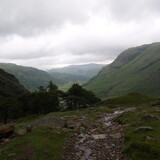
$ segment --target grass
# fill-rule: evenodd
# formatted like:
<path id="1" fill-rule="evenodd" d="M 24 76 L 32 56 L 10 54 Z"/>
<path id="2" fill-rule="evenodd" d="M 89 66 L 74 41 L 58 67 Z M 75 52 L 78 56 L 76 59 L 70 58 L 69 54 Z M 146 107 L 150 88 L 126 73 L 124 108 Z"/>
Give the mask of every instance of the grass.
<path id="1" fill-rule="evenodd" d="M 34 160 L 58 160 L 60 157 L 60 155 L 66 139 L 70 134 L 69 132 L 64 132 L 63 130 L 50 128 L 40 128 L 36 130 L 35 130 L 29 134 L 24 135 L 26 136 L 17 137 L 7 145 L 6 146 L 5 152 L 4 152 L 0 155 L 0 159 L 3 160 L 14 160 L 14 159 L 18 160 L 22 158 L 24 159 L 26 158 Z"/>
<path id="2" fill-rule="evenodd" d="M 61 153 L 62 150 L 67 138 L 74 133 L 68 130 L 54 128 L 40 127 L 30 133 L 23 136 L 19 136 L 13 139 L 12 141 L 5 144 L 0 144 L 0 151 L 3 147 L 4 151 L 0 155 L 0 160 L 21 160 L 21 158 L 25 158 L 31 160 L 54 160 L 59 160 Z M 40 120 L 40 119 L 52 117 L 70 117 L 75 116 L 80 117 L 84 116 L 85 118 L 86 116 L 85 121 L 81 122 L 81 121 L 78 117 L 76 123 L 80 123 L 78 122 L 84 123 L 84 126 L 89 126 L 97 124 L 97 125 L 101 125 L 102 124 L 98 121 L 95 120 L 99 120 L 99 115 L 103 112 L 111 112 L 111 110 L 105 107 L 97 107 L 93 108 L 90 108 L 73 111 L 59 112 L 50 113 L 46 115 L 36 116 L 31 116 L 23 118 L 17 119 L 9 124 L 13 124 L 16 128 L 16 130 L 22 129 L 26 128 L 26 126 L 34 124 Z"/>
<path id="3" fill-rule="evenodd" d="M 129 94 L 122 96 L 114 98 L 112 98 L 108 99 L 104 101 L 99 105 L 107 105 L 109 107 L 114 107 L 112 108 L 119 106 L 128 107 L 132 107 L 139 106 L 151 103 L 157 100 L 157 98 L 145 95 L 143 95 L 139 93 L 129 93 Z"/>
<path id="4" fill-rule="evenodd" d="M 50 113 L 46 115 L 36 116 L 31 116 L 19 119 L 11 123 L 11 124 L 15 125 L 17 131 L 18 130 L 24 128 L 28 125 L 35 123 L 41 119 L 49 117 L 79 117 L 73 121 L 77 123 L 82 123 L 86 126 L 97 126 L 102 127 L 101 121 L 99 119 L 102 113 L 108 113 L 112 112 L 117 109 L 114 107 L 127 107 L 129 106 L 137 108 L 132 111 L 124 113 L 116 118 L 115 121 L 126 126 L 124 134 L 124 141 L 125 145 L 124 148 L 124 152 L 126 155 L 126 160 L 160 160 L 160 104 L 157 100 L 157 104 L 155 101 L 155 98 L 142 95 L 135 93 L 120 97 L 114 98 L 110 100 L 106 104 L 106 101 L 103 103 L 95 107 L 78 110 L 72 111 L 58 112 Z M 52 160 L 50 159 L 58 160 L 60 156 L 63 147 L 66 140 L 73 132 L 62 129 L 50 128 L 38 128 L 32 132 L 23 136 L 16 137 L 11 142 L 1 145 L 0 144 L 0 149 L 4 147 L 4 151 L 0 156 L 0 160 L 21 160 L 20 158 L 22 157 L 34 160 Z M 142 126 L 149 126 L 153 128 L 153 131 L 141 132 L 135 132 L 135 129 Z M 148 121 L 142 119 L 141 117 L 148 114 L 152 114 L 157 119 Z M 145 105 L 144 102 L 149 103 L 154 102 L 154 105 Z M 147 136 L 152 138 L 151 140 L 147 140 Z M 112 108 L 108 108 L 109 105 L 115 106 Z M 86 118 L 81 120 L 81 119 L 82 116 Z"/>
<path id="5" fill-rule="evenodd" d="M 127 124 L 128 125 L 125 130 L 124 137 L 125 144 L 124 153 L 125 153 L 127 158 L 125 159 L 130 160 L 130 159 L 135 160 L 160 160 L 160 107 L 155 107 L 147 106 L 149 107 L 144 107 L 138 108 L 134 111 L 128 112 L 121 115 L 117 118 L 115 120 L 122 124 L 126 125 Z M 153 128 L 153 130 L 151 131 L 142 131 L 136 132 L 135 129 L 142 126 L 149 126 Z M 141 117 L 147 114 L 151 114 L 153 115 L 158 119 L 154 120 L 147 120 L 149 121 L 143 120 L 142 121 Z M 148 137 L 152 137 L 151 141 L 147 139 L 147 135 Z"/>

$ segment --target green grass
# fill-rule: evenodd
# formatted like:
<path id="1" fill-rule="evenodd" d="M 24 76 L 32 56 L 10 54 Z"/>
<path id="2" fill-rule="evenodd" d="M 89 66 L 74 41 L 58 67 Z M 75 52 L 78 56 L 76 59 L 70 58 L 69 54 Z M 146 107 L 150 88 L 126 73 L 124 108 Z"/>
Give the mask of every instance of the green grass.
<path id="1" fill-rule="evenodd" d="M 52 78 L 49 74 L 44 71 L 36 69 L 36 68 L 21 66 L 13 64 L 4 63 L 0 63 L 0 68 L 4 69 L 7 72 L 14 75 L 19 81 L 22 85 L 24 85 L 27 89 L 32 91 L 37 90 L 39 86 L 45 86 L 45 87 L 47 86 L 49 81 L 52 80 L 53 80 L 53 82 L 57 80 L 56 78 Z"/>
<path id="2" fill-rule="evenodd" d="M 127 107 L 129 106 L 137 108 L 133 111 L 124 113 L 116 118 L 115 121 L 121 124 L 126 126 L 124 134 L 124 141 L 125 145 L 124 148 L 124 152 L 126 155 L 126 160 L 160 160 L 160 108 L 159 103 L 155 103 L 155 98 L 146 96 L 136 93 L 125 96 L 114 98 L 109 101 L 112 106 L 119 107 Z M 18 158 L 24 157 L 30 155 L 29 159 L 36 160 L 58 160 L 66 140 L 73 132 L 69 131 L 64 131 L 63 129 L 49 128 L 38 128 L 32 132 L 23 136 L 16 137 L 10 142 L 4 145 L 0 144 L 0 148 L 4 148 L 4 152 L 0 156 L 0 160 L 19 160 Z M 115 108 L 108 108 L 109 104 L 105 102 L 95 107 L 72 111 L 58 112 L 50 113 L 46 115 L 36 116 L 31 116 L 23 118 L 16 120 L 10 124 L 14 124 L 17 130 L 24 128 L 29 125 L 37 123 L 40 119 L 52 117 L 78 117 L 74 122 L 79 123 L 79 122 L 84 124 L 84 126 L 96 126 L 103 127 L 100 120 L 102 113 L 107 113 L 114 112 Z M 142 126 L 148 126 L 153 127 L 153 131 L 141 132 L 135 132 L 135 129 Z M 156 118 L 155 120 L 147 121 L 141 119 L 142 115 L 143 116 L 147 114 L 153 114 Z M 150 103 L 154 102 L 154 105 L 144 105 L 144 101 L 146 103 Z M 145 136 L 149 136 L 153 138 L 152 140 L 147 140 Z M 85 117 L 85 120 L 80 118 L 80 117 Z"/>
<path id="3" fill-rule="evenodd" d="M 70 134 L 69 132 L 64 132 L 63 130 L 50 128 L 40 128 L 36 130 L 35 130 L 29 134 L 24 135 L 26 136 L 17 137 L 10 143 L 7 145 L 6 146 L 5 152 L 4 152 L 0 155 L 0 159 L 3 160 L 16 160 L 21 158 L 25 159 L 26 158 L 27 159 L 28 157 L 33 160 L 58 160 L 60 157 L 60 155 L 66 139 Z"/>
<path id="4" fill-rule="evenodd" d="M 68 131 L 70 130 L 66 131 L 62 129 L 50 128 L 44 127 L 40 127 L 30 133 L 23 136 L 19 136 L 15 138 L 10 142 L 2 145 L 1 143 L 0 148 L 0 149 L 3 148 L 4 150 L 0 156 L 0 160 L 20 160 L 21 157 L 30 159 L 35 160 L 59 160 L 61 152 L 66 141 L 66 139 L 74 132 Z M 105 107 L 96 107 L 94 108 L 90 108 L 73 111 L 60 112 L 50 113 L 46 115 L 36 116 L 31 116 L 19 119 L 12 122 L 9 124 L 13 124 L 16 128 L 16 130 L 22 129 L 29 125 L 31 125 L 37 123 L 40 119 L 52 117 L 69 117 L 74 116 L 81 117 L 83 116 L 87 118 L 85 118 L 85 122 L 80 120 L 78 117 L 76 123 L 80 122 L 85 124 L 83 125 L 85 126 L 98 125 L 102 128 L 100 121 L 95 121 L 100 119 L 100 114 L 106 112 L 113 112 L 109 109 Z M 26 156 L 30 156 L 29 158 Z"/>
<path id="5" fill-rule="evenodd" d="M 126 125 L 127 123 L 128 127 L 126 127 L 124 136 L 125 144 L 124 153 L 126 154 L 127 160 L 131 160 L 129 159 L 136 160 L 160 160 L 160 108 L 158 107 L 140 107 L 142 108 L 138 108 L 134 111 L 125 113 L 121 115 L 117 118 L 115 120 L 122 124 Z M 148 126 L 153 127 L 153 130 L 151 131 L 142 131 L 136 132 L 135 129 L 142 126 Z M 151 114 L 154 115 L 157 119 L 148 121 L 140 119 L 143 116 L 147 114 Z M 154 138 L 151 140 L 147 140 L 146 137 L 148 136 Z"/>
<path id="6" fill-rule="evenodd" d="M 121 106 L 122 108 L 122 106 L 127 107 L 133 107 L 142 105 L 147 104 L 148 104 L 157 100 L 157 98 L 145 95 L 144 95 L 137 93 L 129 93 L 129 94 L 122 96 L 114 98 L 111 98 L 106 100 L 101 103 L 103 105 L 105 105 L 113 107 Z"/>

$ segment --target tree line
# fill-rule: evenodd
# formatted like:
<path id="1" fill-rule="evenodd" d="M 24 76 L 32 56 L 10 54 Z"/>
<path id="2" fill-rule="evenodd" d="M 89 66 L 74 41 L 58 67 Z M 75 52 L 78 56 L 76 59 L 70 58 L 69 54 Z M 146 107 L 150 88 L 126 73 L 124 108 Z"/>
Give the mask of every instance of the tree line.
<path id="1" fill-rule="evenodd" d="M 92 91 L 88 91 L 83 88 L 78 84 L 73 84 L 71 88 L 66 92 L 60 91 L 56 85 L 51 81 L 50 81 L 47 87 L 40 86 L 38 90 L 34 92 L 30 92 L 24 95 L 23 95 L 16 97 L 12 97 L 1 100 L 0 101 L 0 121 L 7 123 L 8 120 L 15 119 L 31 115 L 40 115 L 63 110 L 65 105 L 65 109 L 70 110 L 78 109 L 88 107 L 93 105 L 101 101 L 101 100 L 94 95 Z M 61 104 L 63 101 L 64 105 L 62 107 Z"/>

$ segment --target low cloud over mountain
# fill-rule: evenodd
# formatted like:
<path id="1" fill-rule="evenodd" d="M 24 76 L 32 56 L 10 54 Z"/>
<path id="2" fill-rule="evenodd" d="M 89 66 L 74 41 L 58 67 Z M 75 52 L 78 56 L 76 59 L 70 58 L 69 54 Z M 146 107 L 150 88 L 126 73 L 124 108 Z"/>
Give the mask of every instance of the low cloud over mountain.
<path id="1" fill-rule="evenodd" d="M 26 0 L 0 0 L 0 62 L 9 62 L 24 65 L 30 65 L 36 67 L 45 69 L 54 67 L 55 66 L 62 66 L 70 64 L 85 63 L 95 62 L 102 63 L 108 63 L 114 60 L 121 51 L 129 47 L 151 42 L 160 41 L 160 17 L 160 12 L 159 8 L 160 4 L 159 0 L 145 0 L 137 1 L 119 0 L 118 2 L 115 0 L 83 0 L 79 1 L 71 0 Z"/>

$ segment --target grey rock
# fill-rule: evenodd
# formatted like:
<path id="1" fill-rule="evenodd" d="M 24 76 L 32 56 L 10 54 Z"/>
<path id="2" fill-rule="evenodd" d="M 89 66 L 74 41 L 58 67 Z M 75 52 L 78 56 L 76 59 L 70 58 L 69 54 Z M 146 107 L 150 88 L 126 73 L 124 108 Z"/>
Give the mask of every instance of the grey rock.
<path id="1" fill-rule="evenodd" d="M 106 137 L 106 135 L 104 134 L 95 134 L 91 136 L 93 137 L 93 139 L 97 140 L 101 139 L 105 139 Z"/>
<path id="2" fill-rule="evenodd" d="M 148 126 L 141 126 L 143 127 L 139 127 L 134 130 L 136 131 L 149 131 L 153 130 L 153 128 Z"/>
<path id="3" fill-rule="evenodd" d="M 117 139 L 121 138 L 123 136 L 119 133 L 115 133 L 117 134 L 111 134 L 110 136 Z"/>

